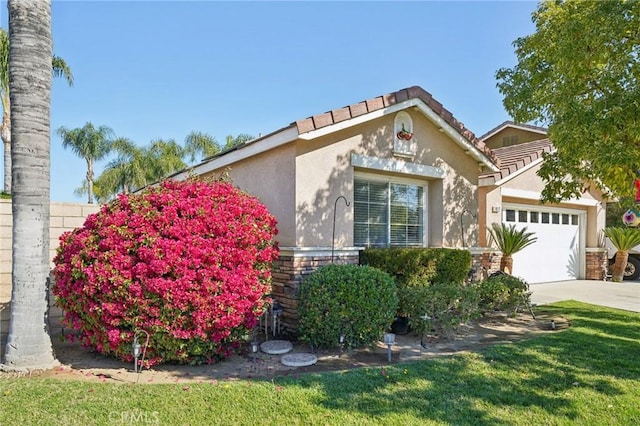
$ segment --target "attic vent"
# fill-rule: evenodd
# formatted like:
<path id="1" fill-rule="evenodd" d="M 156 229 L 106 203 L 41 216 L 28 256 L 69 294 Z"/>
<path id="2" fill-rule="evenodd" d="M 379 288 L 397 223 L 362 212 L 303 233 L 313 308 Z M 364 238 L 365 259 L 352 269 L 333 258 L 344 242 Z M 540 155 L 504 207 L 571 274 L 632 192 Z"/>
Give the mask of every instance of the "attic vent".
<path id="1" fill-rule="evenodd" d="M 507 136 L 503 137 L 503 145 L 504 147 L 518 144 L 518 136 L 516 135 L 510 135 L 512 136 Z"/>
<path id="2" fill-rule="evenodd" d="M 397 156 L 413 158 L 416 154 L 417 148 L 416 138 L 415 138 L 412 118 L 407 112 L 401 111 L 396 114 L 394 121 L 394 140 L 393 153 Z"/>

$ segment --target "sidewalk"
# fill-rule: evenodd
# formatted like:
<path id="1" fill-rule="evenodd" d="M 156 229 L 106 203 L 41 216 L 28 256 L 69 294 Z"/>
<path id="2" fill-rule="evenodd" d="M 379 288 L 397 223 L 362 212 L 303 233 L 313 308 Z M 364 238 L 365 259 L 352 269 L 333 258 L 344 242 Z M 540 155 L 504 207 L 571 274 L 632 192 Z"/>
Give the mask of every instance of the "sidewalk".
<path id="1" fill-rule="evenodd" d="M 631 311 L 640 312 L 640 281 L 616 283 L 607 281 L 577 280 L 571 280 L 569 281 L 563 281 L 533 284 L 530 284 L 531 298 L 533 304 L 541 305 L 554 302 L 566 300 L 572 300 Z"/>

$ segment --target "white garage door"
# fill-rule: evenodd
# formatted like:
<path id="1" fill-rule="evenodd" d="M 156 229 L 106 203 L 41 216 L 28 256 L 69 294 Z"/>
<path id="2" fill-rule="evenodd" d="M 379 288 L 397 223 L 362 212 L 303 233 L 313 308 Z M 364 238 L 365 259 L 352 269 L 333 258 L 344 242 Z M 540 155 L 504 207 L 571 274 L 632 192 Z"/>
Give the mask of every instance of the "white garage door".
<path id="1" fill-rule="evenodd" d="M 584 244 L 581 229 L 586 219 L 586 212 L 578 210 L 545 208 L 536 206 L 511 204 L 504 204 L 503 209 L 503 221 L 508 224 L 515 224 L 518 229 L 526 226 L 529 231 L 535 232 L 537 241 L 513 256 L 513 269 L 512 274 L 523 278 L 530 283 L 535 283 L 576 279 L 582 275 L 584 252 Z"/>

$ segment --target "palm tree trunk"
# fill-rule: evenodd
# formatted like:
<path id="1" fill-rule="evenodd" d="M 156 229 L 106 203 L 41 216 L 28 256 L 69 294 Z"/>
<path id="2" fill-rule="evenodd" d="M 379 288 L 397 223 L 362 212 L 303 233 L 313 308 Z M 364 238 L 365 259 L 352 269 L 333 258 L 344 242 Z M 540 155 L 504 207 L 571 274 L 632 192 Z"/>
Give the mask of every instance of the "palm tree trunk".
<path id="1" fill-rule="evenodd" d="M 88 192 L 88 202 L 89 204 L 93 204 L 94 195 L 93 194 L 93 166 L 92 161 L 88 159 L 87 162 L 87 171 L 86 175 Z"/>
<path id="2" fill-rule="evenodd" d="M 513 259 L 511 255 L 504 255 L 503 253 L 500 264 L 500 270 L 508 274 L 511 274 L 513 269 Z"/>
<path id="3" fill-rule="evenodd" d="M 13 232 L 12 294 L 9 332 L 5 355 L 5 369 L 27 371 L 51 368 L 57 364 L 53 355 L 51 341 L 45 327 L 47 279 L 50 266 L 49 241 L 50 171 L 50 109 L 52 40 L 51 27 L 51 0 L 8 0 L 9 15 L 10 57 L 9 75 L 12 135 L 12 192 Z"/>
<path id="4" fill-rule="evenodd" d="M 11 127 L 9 109 L 11 104 L 8 97 L 3 100 L 3 114 L 2 123 L 0 126 L 0 136 L 3 142 L 4 148 L 4 193 L 11 193 Z"/>
<path id="5" fill-rule="evenodd" d="M 626 268 L 628 260 L 629 254 L 628 250 L 618 250 L 615 258 L 615 262 L 612 268 L 612 282 L 622 282 L 624 277 L 624 272 Z"/>

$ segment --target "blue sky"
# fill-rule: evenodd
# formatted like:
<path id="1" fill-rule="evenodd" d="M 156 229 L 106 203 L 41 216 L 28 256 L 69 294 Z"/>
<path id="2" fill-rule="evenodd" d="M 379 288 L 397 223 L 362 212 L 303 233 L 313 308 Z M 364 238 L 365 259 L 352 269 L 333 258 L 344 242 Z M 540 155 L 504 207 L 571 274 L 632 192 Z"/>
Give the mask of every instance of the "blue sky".
<path id="1" fill-rule="evenodd" d="M 52 1 L 54 53 L 64 58 L 73 71 L 75 83 L 70 89 L 62 79 L 54 82 L 52 93 L 51 198 L 55 201 L 85 201 L 72 192 L 82 184 L 86 170 L 85 162 L 63 148 L 55 130 L 60 127 L 81 127 L 88 121 L 113 128 L 117 136 L 127 137 L 143 147 L 155 138 L 174 139 L 181 143 L 191 130 L 207 132 L 222 142 L 227 134 L 248 133 L 254 135 L 270 133 L 296 120 L 417 84 L 428 91 L 478 136 L 509 118 L 502 105 L 502 98 L 496 87 L 495 73 L 498 68 L 516 65 L 512 41 L 535 31 L 530 18 L 538 3 L 529 1 L 315 2 L 277 2 L 61 1 Z M 6 2 L 0 4 L 0 25 L 7 29 Z M 107 163 L 102 160 L 96 171 Z"/>

